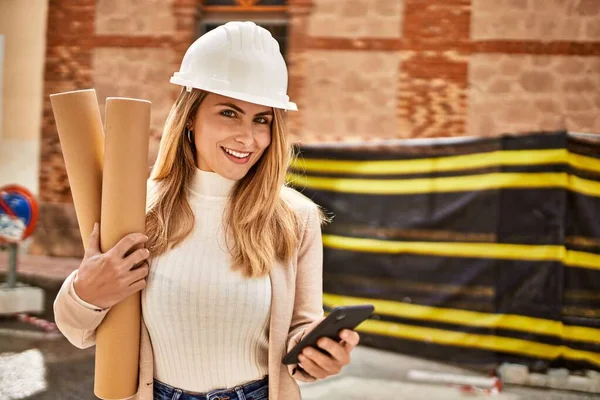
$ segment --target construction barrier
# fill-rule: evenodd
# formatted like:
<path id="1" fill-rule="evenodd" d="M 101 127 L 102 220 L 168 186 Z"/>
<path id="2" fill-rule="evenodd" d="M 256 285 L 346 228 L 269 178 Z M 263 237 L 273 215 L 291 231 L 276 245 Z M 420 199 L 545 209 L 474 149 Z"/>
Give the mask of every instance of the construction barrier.
<path id="1" fill-rule="evenodd" d="M 600 135 L 580 135 L 563 132 L 485 138 L 395 141 L 381 144 L 303 146 L 288 176 L 290 183 L 335 216 L 332 223 L 324 227 L 324 305 L 327 310 L 339 305 L 374 303 L 376 314 L 359 328 L 364 344 L 409 354 L 468 364 L 516 362 L 536 367 L 600 368 Z"/>

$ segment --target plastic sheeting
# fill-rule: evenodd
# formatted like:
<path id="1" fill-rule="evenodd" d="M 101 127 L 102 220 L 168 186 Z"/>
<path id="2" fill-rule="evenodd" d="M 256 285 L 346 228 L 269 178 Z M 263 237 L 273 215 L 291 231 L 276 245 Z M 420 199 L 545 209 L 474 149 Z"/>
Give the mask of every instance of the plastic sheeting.
<path id="1" fill-rule="evenodd" d="M 360 146 L 348 145 L 303 147 L 290 172 L 289 182 L 334 215 L 333 222 L 324 228 L 324 305 L 327 310 L 339 305 L 374 303 L 376 315 L 359 328 L 366 345 L 454 362 L 480 364 L 519 362 L 538 368 L 553 366 L 600 369 L 600 138 L 589 135 L 574 135 L 564 132 L 542 133 L 486 139 L 403 141 Z"/>

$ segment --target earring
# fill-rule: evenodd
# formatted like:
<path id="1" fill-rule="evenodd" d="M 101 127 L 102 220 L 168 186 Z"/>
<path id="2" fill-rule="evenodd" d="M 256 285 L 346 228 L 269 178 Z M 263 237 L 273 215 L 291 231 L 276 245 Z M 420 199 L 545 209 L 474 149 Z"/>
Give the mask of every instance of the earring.
<path id="1" fill-rule="evenodd" d="M 193 141 L 192 136 L 193 131 L 186 126 L 187 138 L 190 143 L 194 142 Z"/>

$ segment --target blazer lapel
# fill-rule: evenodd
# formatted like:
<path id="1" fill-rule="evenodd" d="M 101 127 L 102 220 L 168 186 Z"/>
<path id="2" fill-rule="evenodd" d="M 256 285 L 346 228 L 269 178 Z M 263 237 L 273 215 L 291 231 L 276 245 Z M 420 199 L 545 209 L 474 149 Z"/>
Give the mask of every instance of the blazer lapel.
<path id="1" fill-rule="evenodd" d="M 276 263 L 275 267 L 271 269 L 270 276 L 272 290 L 270 319 L 269 328 L 269 364 L 268 368 L 269 372 L 269 399 L 278 400 L 280 377 L 282 363 L 282 359 L 284 354 L 291 315 L 289 311 L 290 295 L 294 291 L 292 286 L 293 280 L 288 276 L 292 270 L 292 265 L 283 265 L 280 263 Z"/>

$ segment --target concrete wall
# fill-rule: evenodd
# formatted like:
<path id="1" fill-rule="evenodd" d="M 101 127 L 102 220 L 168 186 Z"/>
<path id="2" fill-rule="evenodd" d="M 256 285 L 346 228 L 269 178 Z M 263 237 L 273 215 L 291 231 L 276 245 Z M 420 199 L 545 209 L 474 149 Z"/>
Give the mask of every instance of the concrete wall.
<path id="1" fill-rule="evenodd" d="M 37 195 L 40 158 L 40 135 L 44 81 L 43 77 L 46 42 L 46 25 L 47 1 L 33 0 L 0 0 L 0 34 L 4 36 L 4 52 L 2 74 L 2 116 L 0 132 L 0 186 L 11 183 L 22 185 Z"/>

